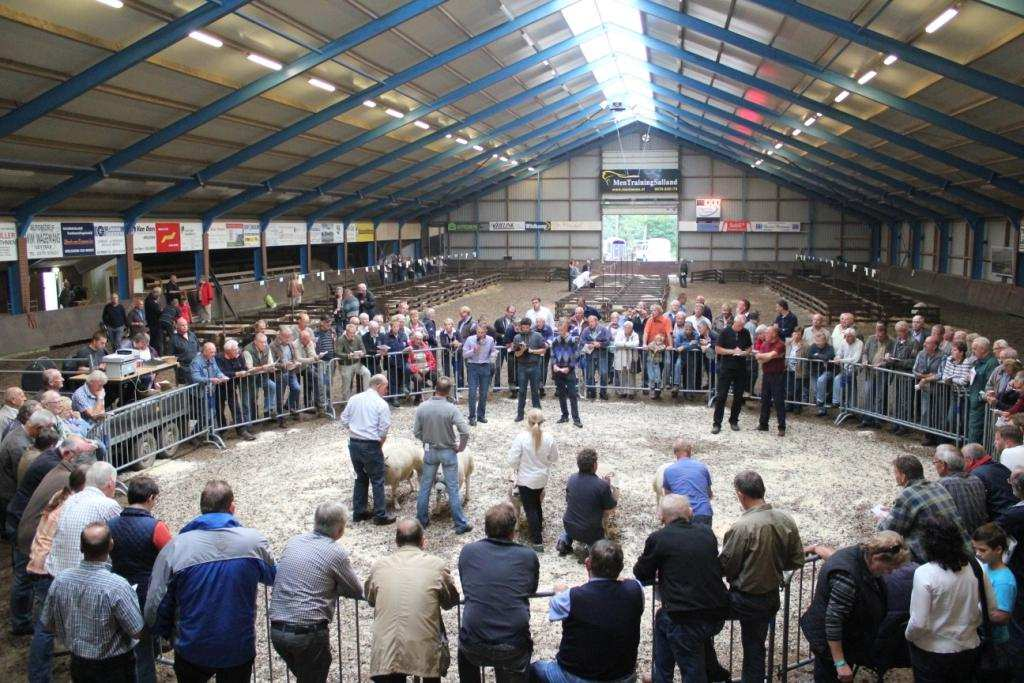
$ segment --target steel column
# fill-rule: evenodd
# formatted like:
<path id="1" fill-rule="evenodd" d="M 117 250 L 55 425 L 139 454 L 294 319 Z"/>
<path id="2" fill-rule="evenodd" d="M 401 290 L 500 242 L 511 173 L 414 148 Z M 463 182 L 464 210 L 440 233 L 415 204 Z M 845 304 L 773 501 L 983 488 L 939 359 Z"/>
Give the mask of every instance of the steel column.
<path id="1" fill-rule="evenodd" d="M 881 223 L 870 223 L 870 245 L 869 262 L 872 264 L 878 264 L 881 260 Z"/>
<path id="2" fill-rule="evenodd" d="M 910 222 L 911 236 L 911 265 L 914 270 L 921 270 L 922 260 L 923 233 L 921 221 L 916 220 Z"/>
<path id="3" fill-rule="evenodd" d="M 1024 230 L 1021 220 L 1011 222 L 1012 233 L 1015 240 L 1014 245 L 1016 246 L 1015 253 L 1015 261 L 1014 284 L 1019 287 L 1024 287 Z"/>
<path id="4" fill-rule="evenodd" d="M 984 258 L 986 239 L 986 227 L 983 219 L 976 217 L 968 217 L 967 223 L 972 235 L 970 275 L 971 279 L 978 280 L 983 279 L 984 269 Z"/>
<path id="5" fill-rule="evenodd" d="M 902 237 L 902 222 L 888 222 L 889 236 L 889 264 L 893 266 L 900 266 L 900 253 Z"/>
<path id="6" fill-rule="evenodd" d="M 945 274 L 949 274 L 951 242 L 951 236 L 950 225 L 947 220 L 941 220 L 936 222 L 936 226 L 938 230 L 938 258 L 937 271 Z"/>

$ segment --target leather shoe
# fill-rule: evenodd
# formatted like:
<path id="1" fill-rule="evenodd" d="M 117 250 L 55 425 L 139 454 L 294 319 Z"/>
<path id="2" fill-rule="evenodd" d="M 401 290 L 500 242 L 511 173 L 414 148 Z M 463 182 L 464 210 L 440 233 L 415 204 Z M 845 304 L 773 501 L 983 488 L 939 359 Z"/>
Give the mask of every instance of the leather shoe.
<path id="1" fill-rule="evenodd" d="M 460 535 L 468 533 L 472 531 L 474 527 L 470 524 L 468 524 L 464 527 L 455 529 L 455 535 Z"/>
<path id="2" fill-rule="evenodd" d="M 488 421 L 484 417 L 480 417 L 476 420 L 480 423 L 486 424 Z"/>
<path id="3" fill-rule="evenodd" d="M 722 428 L 718 425 L 714 425 L 711 431 L 711 434 L 719 434 Z"/>
<path id="4" fill-rule="evenodd" d="M 558 424 L 567 423 L 569 422 L 569 417 L 565 415 L 562 415 L 557 421 Z"/>
<path id="5" fill-rule="evenodd" d="M 740 431 L 740 427 L 739 427 L 738 423 L 730 422 L 729 425 L 731 430 L 734 431 Z"/>
<path id="6" fill-rule="evenodd" d="M 518 416 L 513 420 L 516 422 L 520 422 L 524 420 L 524 417 L 522 416 Z"/>
<path id="7" fill-rule="evenodd" d="M 575 421 L 574 424 L 575 427 L 579 428 L 583 428 L 583 423 L 580 421 Z"/>
<path id="8" fill-rule="evenodd" d="M 353 515 L 353 521 L 357 523 L 368 520 L 372 518 L 372 514 L 368 513 L 358 513 Z"/>
<path id="9" fill-rule="evenodd" d="M 769 429 L 767 425 L 760 425 L 757 427 L 757 431 L 767 432 Z"/>
<path id="10" fill-rule="evenodd" d="M 468 421 L 469 425 L 472 426 L 476 426 L 477 422 L 476 418 L 470 418 Z"/>
<path id="11" fill-rule="evenodd" d="M 376 517 L 373 519 L 373 523 L 378 526 L 384 526 L 392 524 L 396 521 L 396 516 L 392 515 L 386 515 L 383 517 L 378 518 Z"/>

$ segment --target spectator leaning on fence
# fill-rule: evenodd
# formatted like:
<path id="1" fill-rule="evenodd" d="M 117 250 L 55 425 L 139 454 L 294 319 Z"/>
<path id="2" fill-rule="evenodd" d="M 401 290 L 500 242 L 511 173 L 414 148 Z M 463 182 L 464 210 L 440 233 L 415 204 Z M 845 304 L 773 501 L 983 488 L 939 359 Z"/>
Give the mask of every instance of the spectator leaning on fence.
<path id="1" fill-rule="evenodd" d="M 255 656 L 256 589 L 258 584 L 273 585 L 276 570 L 267 539 L 258 531 L 243 527 L 234 516 L 235 502 L 231 486 L 221 479 L 206 482 L 200 498 L 200 515 L 184 526 L 176 537 L 161 550 L 154 565 L 145 607 L 146 622 L 157 636 L 170 639 L 174 633 L 174 672 L 179 681 L 207 680 L 215 675 L 230 680 L 246 680 L 250 677 Z"/>
<path id="2" fill-rule="evenodd" d="M 536 553 L 514 541 L 517 520 L 515 508 L 508 502 L 501 502 L 490 507 L 485 514 L 485 539 L 464 546 L 459 554 L 458 566 L 464 601 L 459 634 L 458 667 L 460 683 L 476 683 L 481 681 L 481 667 L 494 668 L 497 680 L 526 682 L 533 648 L 530 633 L 529 597 L 537 591 L 539 579 L 539 561 Z"/>
<path id="3" fill-rule="evenodd" d="M 183 318 L 179 317 L 175 323 L 175 331 L 170 337 L 170 353 L 176 357 L 178 364 L 176 371 L 178 376 L 178 383 L 182 385 L 190 383 L 190 371 L 193 359 L 199 354 L 200 350 L 199 342 L 194 332 L 190 331 L 188 322 Z"/>
<path id="4" fill-rule="evenodd" d="M 1020 467 L 1024 467 L 1024 445 L 1022 445 L 1022 429 L 1014 424 L 1005 424 L 996 427 L 994 439 L 994 451 L 999 454 L 999 462 L 1005 467 L 1012 471 Z"/>
<path id="5" fill-rule="evenodd" d="M 39 620 L 46 629 L 61 639 L 71 652 L 71 678 L 76 681 L 109 681 L 113 683 L 130 683 L 136 679 L 132 649 L 144 624 L 136 595 L 126 580 L 110 571 L 107 563 L 112 544 L 107 524 L 100 522 L 88 525 L 79 532 L 76 549 L 82 560 L 59 576 L 55 576 Z"/>
<path id="6" fill-rule="evenodd" d="M 378 683 L 404 683 L 409 675 L 419 677 L 426 683 L 438 683 L 447 672 L 450 662 L 450 656 L 440 611 L 454 608 L 459 602 L 459 591 L 444 561 L 440 557 L 425 552 L 426 545 L 422 527 L 415 518 L 401 518 L 396 526 L 396 551 L 375 561 L 365 584 L 365 595 L 370 606 L 375 608 L 369 676 Z"/>
<path id="7" fill-rule="evenodd" d="M 332 660 L 329 632 L 330 624 L 334 618 L 336 601 L 340 598 L 360 599 L 363 595 L 361 581 L 350 566 L 349 553 L 336 542 L 344 535 L 348 519 L 347 511 L 339 502 L 321 503 L 315 510 L 313 531 L 289 539 L 279 560 L 268 613 L 271 627 L 270 636 L 273 647 L 285 662 L 298 681 L 322 683 L 327 680 Z"/>
<path id="8" fill-rule="evenodd" d="M 6 514 L 7 506 L 14 497 L 18 487 L 18 472 L 23 458 L 35 439 L 43 429 L 54 426 L 56 418 L 49 410 L 40 410 L 38 401 L 22 403 L 12 427 L 0 443 L 0 514 Z M 2 535 L 5 540 L 9 537 L 6 529 Z"/>
<path id="9" fill-rule="evenodd" d="M 1016 499 L 1008 482 L 1011 472 L 1008 468 L 1001 464 L 986 453 L 984 447 L 976 443 L 968 443 L 962 447 L 961 452 L 965 462 L 966 471 L 971 475 L 980 479 L 986 487 L 987 518 L 991 520 L 1016 503 Z"/>
<path id="10" fill-rule="evenodd" d="M 991 346 L 989 340 L 984 337 L 977 337 L 972 344 L 971 348 L 975 361 L 973 367 L 973 375 L 968 387 L 967 405 L 969 413 L 966 437 L 969 442 L 981 442 L 983 438 L 985 415 L 985 388 L 990 376 L 999 364 L 991 352 Z"/>
<path id="11" fill-rule="evenodd" d="M 938 483 L 948 491 L 956 506 L 961 523 L 967 533 L 971 534 L 977 528 L 988 521 L 986 494 L 985 486 L 980 479 L 966 474 L 964 460 L 959 449 L 949 443 L 937 447 L 933 457 L 933 463 L 939 478 Z"/>

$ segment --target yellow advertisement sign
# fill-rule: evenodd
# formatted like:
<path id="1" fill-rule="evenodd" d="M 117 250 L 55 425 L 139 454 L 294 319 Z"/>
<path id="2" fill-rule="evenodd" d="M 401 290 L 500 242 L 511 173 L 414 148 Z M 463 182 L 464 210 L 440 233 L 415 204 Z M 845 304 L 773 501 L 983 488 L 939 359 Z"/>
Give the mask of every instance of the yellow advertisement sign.
<path id="1" fill-rule="evenodd" d="M 355 222 L 347 225 L 346 237 L 346 241 L 350 243 L 365 243 L 374 241 L 374 228 L 372 222 Z"/>

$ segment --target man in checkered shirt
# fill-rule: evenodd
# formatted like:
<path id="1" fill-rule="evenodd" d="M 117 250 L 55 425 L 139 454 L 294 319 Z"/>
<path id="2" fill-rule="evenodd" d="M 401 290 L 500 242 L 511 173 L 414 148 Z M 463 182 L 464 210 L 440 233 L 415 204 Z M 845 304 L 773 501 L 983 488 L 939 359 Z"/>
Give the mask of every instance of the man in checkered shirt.
<path id="1" fill-rule="evenodd" d="M 71 676 L 73 681 L 103 681 L 112 683 L 131 682 L 135 680 L 133 648 L 144 624 L 136 594 L 126 580 L 110 571 L 108 561 L 112 543 L 107 525 L 102 522 L 88 524 L 79 534 L 82 560 L 78 565 L 64 571 L 54 579 L 40 615 L 40 622 L 46 630 L 59 637 L 71 653 Z"/>
<path id="2" fill-rule="evenodd" d="M 45 562 L 45 569 L 50 576 L 56 577 L 63 571 L 78 567 L 82 559 L 80 536 L 83 530 L 91 524 L 106 521 L 120 515 L 121 507 L 113 498 L 116 485 L 116 470 L 110 463 L 99 461 L 91 465 L 87 473 L 85 486 L 82 491 L 69 497 L 64 505 L 50 551 Z"/>
<path id="3" fill-rule="evenodd" d="M 966 532 L 954 501 L 947 490 L 938 483 L 925 480 L 922 465 L 918 458 L 908 455 L 900 455 L 893 462 L 896 483 L 904 488 L 895 500 L 892 506 L 878 524 L 878 531 L 890 530 L 901 534 L 906 539 L 915 561 L 923 564 L 928 561 L 924 554 L 921 541 L 924 520 L 929 517 L 943 517 L 955 523 L 960 530 L 965 546 L 969 547 L 970 539 Z"/>
<path id="4" fill-rule="evenodd" d="M 332 660 L 328 629 L 334 614 L 335 602 L 339 597 L 362 598 L 362 583 L 351 567 L 348 553 L 337 542 L 344 533 L 348 519 L 347 511 L 341 503 L 329 502 L 318 506 L 314 514 L 314 531 L 291 538 L 287 544 L 278 564 L 269 611 L 272 645 L 299 681 L 326 681 Z"/>

